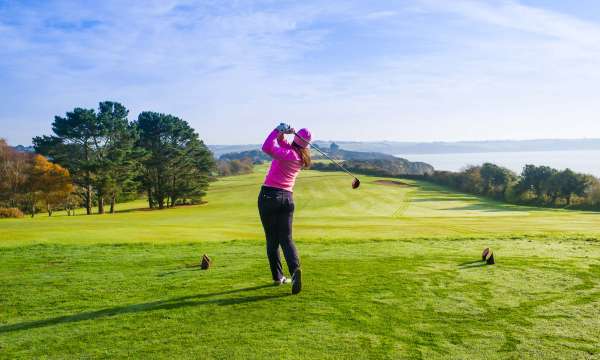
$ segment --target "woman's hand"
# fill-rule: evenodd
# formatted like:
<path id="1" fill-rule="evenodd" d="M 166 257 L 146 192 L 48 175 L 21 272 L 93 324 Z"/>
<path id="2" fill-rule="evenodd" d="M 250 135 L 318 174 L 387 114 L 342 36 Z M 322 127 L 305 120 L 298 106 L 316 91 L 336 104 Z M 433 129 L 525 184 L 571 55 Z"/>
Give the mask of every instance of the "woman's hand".
<path id="1" fill-rule="evenodd" d="M 286 134 L 291 134 L 295 132 L 295 131 L 289 124 L 281 123 L 275 128 L 281 133 Z"/>

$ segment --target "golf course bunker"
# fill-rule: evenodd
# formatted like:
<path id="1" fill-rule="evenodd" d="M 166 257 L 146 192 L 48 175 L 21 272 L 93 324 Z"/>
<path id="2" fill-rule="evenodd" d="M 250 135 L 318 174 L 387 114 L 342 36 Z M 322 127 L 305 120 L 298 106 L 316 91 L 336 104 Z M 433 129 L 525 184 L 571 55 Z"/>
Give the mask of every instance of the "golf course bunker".
<path id="1" fill-rule="evenodd" d="M 410 187 L 414 187 L 414 185 L 408 184 L 401 181 L 391 180 L 377 180 L 373 182 L 374 184 L 390 186 Z"/>

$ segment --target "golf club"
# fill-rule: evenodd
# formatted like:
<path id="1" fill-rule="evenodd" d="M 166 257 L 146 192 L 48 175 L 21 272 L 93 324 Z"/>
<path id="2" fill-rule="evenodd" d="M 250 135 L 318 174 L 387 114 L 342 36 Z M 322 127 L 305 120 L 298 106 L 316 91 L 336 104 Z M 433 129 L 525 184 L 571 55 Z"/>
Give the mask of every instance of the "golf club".
<path id="1" fill-rule="evenodd" d="M 360 185 L 360 180 L 342 165 L 335 160 L 333 159 L 321 150 L 318 147 L 299 135 L 294 131 L 294 135 L 296 136 L 316 150 L 322 155 L 335 164 L 345 172 L 349 175 L 353 177 L 354 179 L 352 183 L 352 187 L 353 189 L 357 189 Z"/>

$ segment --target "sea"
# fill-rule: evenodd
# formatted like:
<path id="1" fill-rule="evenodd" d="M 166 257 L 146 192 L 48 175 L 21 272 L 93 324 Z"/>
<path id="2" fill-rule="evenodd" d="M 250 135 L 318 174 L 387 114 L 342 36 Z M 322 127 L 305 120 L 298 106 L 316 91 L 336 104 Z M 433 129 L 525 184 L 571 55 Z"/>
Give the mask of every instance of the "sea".
<path id="1" fill-rule="evenodd" d="M 464 153 L 426 154 L 399 154 L 395 156 L 407 159 L 411 161 L 419 161 L 427 163 L 431 165 L 437 170 L 441 170 L 458 171 L 470 165 L 480 165 L 486 162 L 490 162 L 510 169 L 519 174 L 526 164 L 541 165 L 549 166 L 561 170 L 567 168 L 577 172 L 589 174 L 600 177 L 600 150 L 574 150 L 572 151 L 539 151 L 517 152 L 498 152 Z"/>

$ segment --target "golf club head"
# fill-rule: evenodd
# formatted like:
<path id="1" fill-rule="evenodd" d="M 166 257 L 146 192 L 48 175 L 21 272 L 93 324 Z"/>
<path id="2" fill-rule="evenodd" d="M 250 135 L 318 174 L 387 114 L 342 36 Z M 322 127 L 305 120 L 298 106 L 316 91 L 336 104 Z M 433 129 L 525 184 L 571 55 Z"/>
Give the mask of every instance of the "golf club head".
<path id="1" fill-rule="evenodd" d="M 355 178 L 354 179 L 352 183 L 352 189 L 356 189 L 360 186 L 360 182 L 359 179 Z"/>

